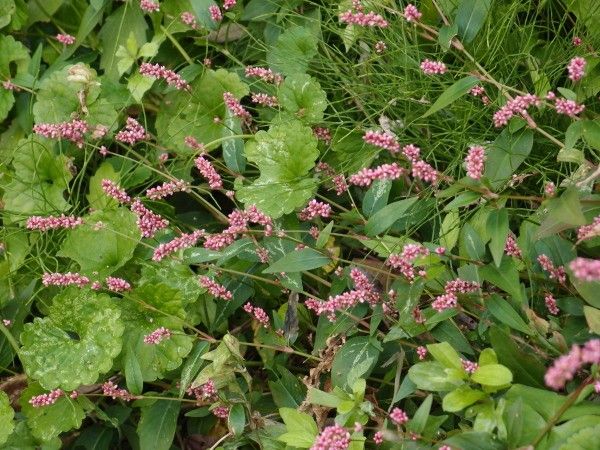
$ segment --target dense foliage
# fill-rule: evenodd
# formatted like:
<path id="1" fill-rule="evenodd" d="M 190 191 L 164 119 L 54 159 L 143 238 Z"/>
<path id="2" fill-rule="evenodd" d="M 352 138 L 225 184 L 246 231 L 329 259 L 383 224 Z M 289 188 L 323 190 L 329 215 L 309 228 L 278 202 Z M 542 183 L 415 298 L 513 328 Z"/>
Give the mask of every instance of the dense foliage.
<path id="1" fill-rule="evenodd" d="M 0 449 L 348 449 L 599 449 L 600 415 L 600 181 L 600 56 L 600 8 L 596 0 L 423 0 L 414 5 L 394 0 L 0 0 Z"/>

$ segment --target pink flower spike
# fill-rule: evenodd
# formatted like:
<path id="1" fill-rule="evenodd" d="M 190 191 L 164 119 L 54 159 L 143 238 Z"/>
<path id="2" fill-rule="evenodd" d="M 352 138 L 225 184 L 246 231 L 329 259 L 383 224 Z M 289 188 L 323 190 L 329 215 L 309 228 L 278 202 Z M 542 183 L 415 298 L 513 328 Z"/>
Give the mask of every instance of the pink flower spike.
<path id="1" fill-rule="evenodd" d="M 224 300 L 230 300 L 233 298 L 232 293 L 228 290 L 222 285 L 216 282 L 208 276 L 200 276 L 199 281 L 201 286 L 208 290 L 211 295 L 217 298 L 220 298 Z"/>
<path id="2" fill-rule="evenodd" d="M 108 290 L 118 293 L 130 290 L 132 286 L 127 281 L 121 278 L 113 277 L 108 276 L 105 280 Z"/>
<path id="3" fill-rule="evenodd" d="M 447 69 L 446 65 L 442 62 L 438 61 L 434 61 L 426 59 L 421 63 L 420 67 L 424 74 L 429 75 L 440 75 L 446 73 Z"/>
<path id="4" fill-rule="evenodd" d="M 254 306 L 250 303 L 246 303 L 243 308 L 245 312 L 253 316 L 255 320 L 257 320 L 264 328 L 268 328 L 270 321 L 268 314 L 262 308 Z"/>
<path id="5" fill-rule="evenodd" d="M 501 127 L 507 125 L 509 120 L 515 115 L 527 116 L 527 109 L 531 106 L 539 106 L 540 102 L 539 98 L 532 94 L 527 94 L 522 96 L 518 96 L 508 102 L 494 114 L 493 118 L 494 126 L 497 127 Z"/>
<path id="6" fill-rule="evenodd" d="M 223 15 L 221 10 L 220 9 L 217 5 L 212 5 L 208 8 L 211 19 L 215 22 L 219 22 L 223 19 Z"/>
<path id="7" fill-rule="evenodd" d="M 263 93 L 252 93 L 251 99 L 253 103 L 268 107 L 278 107 L 278 98 L 275 96 L 271 96 L 267 94 Z"/>
<path id="8" fill-rule="evenodd" d="M 381 431 L 377 431 L 373 436 L 373 442 L 377 445 L 381 445 L 384 441 L 383 433 Z"/>
<path id="9" fill-rule="evenodd" d="M 56 229 L 71 229 L 83 224 L 83 219 L 75 216 L 66 216 L 63 214 L 60 216 L 32 216 L 28 218 L 26 225 L 27 229 L 33 230 L 46 231 Z"/>
<path id="10" fill-rule="evenodd" d="M 581 45 L 583 41 L 582 40 L 580 37 L 576 36 L 574 36 L 572 40 L 572 45 L 576 47 Z"/>
<path id="11" fill-rule="evenodd" d="M 83 148 L 84 142 L 84 134 L 88 132 L 89 128 L 86 121 L 77 119 L 73 119 L 72 121 L 53 124 L 47 123 L 36 124 L 33 128 L 34 133 L 50 139 L 63 139 L 71 141 L 79 148 Z"/>
<path id="12" fill-rule="evenodd" d="M 461 359 L 461 361 L 463 368 L 468 374 L 472 374 L 479 368 L 479 364 L 469 361 L 470 360 Z"/>
<path id="13" fill-rule="evenodd" d="M 385 42 L 383 41 L 378 41 L 375 45 L 374 47 L 377 54 L 382 54 L 387 50 L 387 46 Z"/>
<path id="14" fill-rule="evenodd" d="M 198 27 L 197 21 L 195 16 L 192 12 L 186 11 L 181 13 L 180 18 L 181 22 L 186 25 L 193 29 L 197 29 Z"/>
<path id="15" fill-rule="evenodd" d="M 179 90 L 189 90 L 190 86 L 181 76 L 172 70 L 158 64 L 142 63 L 139 70 L 140 74 L 142 75 L 159 79 L 164 79 L 168 85 L 172 86 Z"/>
<path id="16" fill-rule="evenodd" d="M 283 77 L 279 74 L 274 72 L 270 69 L 267 69 L 259 67 L 247 66 L 245 69 L 245 73 L 246 77 L 253 77 L 258 78 L 262 80 L 267 83 L 279 84 L 283 81 Z"/>
<path id="17" fill-rule="evenodd" d="M 129 203 L 131 200 L 130 196 L 127 194 L 125 190 L 120 188 L 116 183 L 111 180 L 107 179 L 103 179 L 101 183 L 102 188 L 106 195 L 114 199 L 120 203 Z"/>
<path id="18" fill-rule="evenodd" d="M 407 22 L 415 22 L 419 21 L 422 15 L 418 10 L 413 4 L 408 4 L 405 8 L 403 14 L 404 17 Z"/>
<path id="19" fill-rule="evenodd" d="M 125 389 L 121 389 L 115 384 L 111 381 L 107 381 L 102 385 L 103 395 L 110 397 L 113 399 L 117 399 L 118 398 L 127 401 L 135 400 L 137 398 L 132 395 Z"/>
<path id="20" fill-rule="evenodd" d="M 585 105 L 579 104 L 573 100 L 569 100 L 561 98 L 556 98 L 555 103 L 556 113 L 566 115 L 573 118 L 585 110 Z"/>
<path id="21" fill-rule="evenodd" d="M 137 215 L 137 219 L 136 224 L 141 233 L 142 237 L 147 238 L 152 238 L 159 231 L 168 227 L 169 223 L 168 220 L 162 218 L 160 215 L 156 214 L 145 207 L 139 199 L 136 199 L 131 206 L 131 211 Z"/>
<path id="22" fill-rule="evenodd" d="M 522 257 L 522 253 L 513 234 L 509 233 L 506 240 L 505 245 L 504 251 L 506 255 L 511 256 L 516 258 L 520 258 Z"/>
<path id="23" fill-rule="evenodd" d="M 231 92 L 223 92 L 223 99 L 227 108 L 230 110 L 233 115 L 240 118 L 246 123 L 251 122 L 252 118 L 250 114 L 241 104 L 235 97 Z"/>
<path id="24" fill-rule="evenodd" d="M 482 176 L 484 171 L 484 163 L 486 159 L 485 153 L 485 149 L 481 146 L 471 146 L 469 150 L 468 154 L 465 160 L 467 171 L 467 175 L 471 178 L 475 180 L 479 180 Z"/>
<path id="25" fill-rule="evenodd" d="M 140 7 L 143 11 L 151 13 L 153 12 L 157 12 L 161 9 L 159 3 L 153 0 L 140 0 Z"/>
<path id="26" fill-rule="evenodd" d="M 225 10 L 229 10 L 236 6 L 237 0 L 224 0 L 223 5 L 223 9 Z"/>
<path id="27" fill-rule="evenodd" d="M 343 427 L 337 424 L 335 425 L 326 427 L 316 438 L 315 441 L 310 450 L 347 450 L 350 444 L 351 437 L 349 432 Z"/>
<path id="28" fill-rule="evenodd" d="M 569 78 L 574 82 L 580 80 L 584 75 L 586 64 L 587 64 L 585 59 L 581 57 L 575 57 L 568 63 L 567 70 L 569 74 Z"/>
<path id="29" fill-rule="evenodd" d="M 149 138 L 144 127 L 135 119 L 129 116 L 127 119 L 125 128 L 118 132 L 115 137 L 116 140 L 122 142 L 127 143 L 133 145 L 138 142 Z"/>
<path id="30" fill-rule="evenodd" d="M 56 37 L 57 41 L 63 44 L 64 45 L 71 45 L 75 43 L 76 39 L 74 36 L 67 34 L 58 34 L 54 37 Z"/>
<path id="31" fill-rule="evenodd" d="M 2 82 L 2 87 L 7 90 L 17 92 L 21 91 L 19 90 L 21 89 L 10 80 L 6 80 Z"/>
<path id="32" fill-rule="evenodd" d="M 202 156 L 200 156 L 195 159 L 195 164 L 201 175 L 206 178 L 211 189 L 223 189 L 223 183 L 221 177 L 218 173 L 214 167 L 211 162 Z"/>
<path id="33" fill-rule="evenodd" d="M 389 23 L 382 16 L 371 11 L 372 12 L 365 13 L 361 11 L 353 12 L 352 9 L 344 12 L 339 15 L 339 19 L 341 23 L 345 23 L 349 25 L 355 25 L 365 27 L 375 27 L 384 28 L 388 27 Z"/>
<path id="34" fill-rule="evenodd" d="M 229 415 L 229 408 L 225 406 L 220 406 L 212 410 L 213 415 L 218 418 L 223 419 L 227 419 Z"/>
<path id="35" fill-rule="evenodd" d="M 543 254 L 538 256 L 537 260 L 540 265 L 544 271 L 548 272 L 550 279 L 556 279 L 559 283 L 564 284 L 566 281 L 566 274 L 563 266 L 555 267 L 553 263 L 547 255 Z"/>
<path id="36" fill-rule="evenodd" d="M 357 173 L 350 176 L 348 182 L 351 184 L 364 187 L 370 186 L 373 181 L 387 179 L 392 180 L 400 178 L 405 172 L 404 168 L 399 167 L 397 163 L 393 163 L 391 164 L 384 164 L 373 169 L 367 168 L 362 169 Z"/>
<path id="37" fill-rule="evenodd" d="M 44 273 L 42 279 L 42 284 L 45 286 L 65 286 L 74 285 L 79 287 L 83 287 L 90 282 L 89 278 L 80 274 L 76 273 L 66 272 L 68 273 Z"/>
<path id="38" fill-rule="evenodd" d="M 590 282 L 595 281 L 600 281 L 600 260 L 591 259 L 579 257 L 570 262 L 569 266 L 573 273 L 576 278 L 581 280 Z"/>
<path id="39" fill-rule="evenodd" d="M 363 137 L 363 140 L 367 143 L 375 146 L 381 148 L 388 150 L 390 153 L 395 154 L 400 151 L 400 146 L 395 137 L 387 132 L 371 131 L 367 131 Z"/>
<path id="40" fill-rule="evenodd" d="M 420 361 L 425 359 L 428 352 L 427 348 L 424 346 L 421 346 L 417 347 L 416 351 Z"/>
<path id="41" fill-rule="evenodd" d="M 145 336 L 143 340 L 144 343 L 150 345 L 155 345 L 159 344 L 162 340 L 169 339 L 172 335 L 171 331 L 164 327 L 160 327 L 151 333 Z"/>
<path id="42" fill-rule="evenodd" d="M 332 210 L 330 205 L 326 203 L 317 201 L 316 199 L 312 199 L 309 203 L 299 214 L 299 220 L 306 221 L 314 219 L 316 217 L 328 218 L 330 215 Z"/>
<path id="43" fill-rule="evenodd" d="M 434 183 L 438 181 L 440 175 L 438 171 L 434 169 L 431 165 L 426 162 L 422 160 L 420 160 L 413 163 L 412 168 L 412 176 L 415 178 L 420 179 L 427 182 Z"/>
<path id="44" fill-rule="evenodd" d="M 171 182 L 166 182 L 156 187 L 148 189 L 146 192 L 147 197 L 153 200 L 159 200 L 167 197 L 177 192 L 188 192 L 190 188 L 188 184 L 183 180 L 179 180 Z"/>
<path id="45" fill-rule="evenodd" d="M 409 420 L 408 416 L 405 411 L 397 407 L 393 408 L 393 409 L 389 415 L 390 419 L 397 425 L 401 425 L 405 423 Z"/>
<path id="46" fill-rule="evenodd" d="M 545 297 L 545 304 L 550 314 L 555 315 L 557 315 L 560 311 L 557 305 L 555 298 L 551 294 L 547 294 Z"/>
<path id="47" fill-rule="evenodd" d="M 47 393 L 31 397 L 29 403 L 35 408 L 37 408 L 54 404 L 60 397 L 64 395 L 64 391 L 60 389 L 56 389 Z"/>
<path id="48" fill-rule="evenodd" d="M 155 261 L 160 261 L 169 255 L 177 251 L 194 246 L 200 238 L 204 236 L 205 234 L 204 230 L 197 230 L 189 234 L 184 234 L 166 243 L 159 245 L 155 250 L 152 259 Z"/>

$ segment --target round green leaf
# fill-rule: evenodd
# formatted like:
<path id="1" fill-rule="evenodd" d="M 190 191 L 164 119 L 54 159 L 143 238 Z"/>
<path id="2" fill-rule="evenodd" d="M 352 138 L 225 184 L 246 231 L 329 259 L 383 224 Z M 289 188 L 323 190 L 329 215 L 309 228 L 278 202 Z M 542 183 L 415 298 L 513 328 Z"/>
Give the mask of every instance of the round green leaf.
<path id="1" fill-rule="evenodd" d="M 513 378 L 511 371 L 507 367 L 500 364 L 488 364 L 480 367 L 472 374 L 471 379 L 480 384 L 487 386 L 503 386 L 511 383 Z"/>
<path id="2" fill-rule="evenodd" d="M 121 338 L 124 328 L 119 310 L 109 296 L 75 288 L 69 288 L 54 298 L 48 317 L 35 319 L 33 323 L 27 323 L 21 337 L 22 347 L 20 357 L 28 376 L 37 380 L 46 389 L 61 388 L 65 390 L 73 390 L 82 385 L 94 383 L 100 374 L 105 373 L 111 369 L 113 360 L 120 353 L 122 344 Z"/>

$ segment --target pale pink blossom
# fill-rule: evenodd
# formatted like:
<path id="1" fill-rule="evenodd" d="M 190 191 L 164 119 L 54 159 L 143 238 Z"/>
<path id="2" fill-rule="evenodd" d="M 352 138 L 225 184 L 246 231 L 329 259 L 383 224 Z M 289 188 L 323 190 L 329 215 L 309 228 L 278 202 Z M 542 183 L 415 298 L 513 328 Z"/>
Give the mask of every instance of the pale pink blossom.
<path id="1" fill-rule="evenodd" d="M 577 81 L 583 78 L 585 70 L 586 64 L 587 64 L 585 59 L 581 57 L 574 57 L 569 63 L 567 67 L 568 75 L 569 73 L 569 78 L 573 81 Z"/>
<path id="2" fill-rule="evenodd" d="M 110 381 L 105 382 L 102 386 L 103 395 L 110 397 L 113 399 L 117 399 L 117 398 L 121 399 L 125 401 L 131 401 L 136 399 L 136 396 L 130 394 L 126 389 L 122 389 L 118 387 L 115 383 L 109 380 Z"/>
<path id="3" fill-rule="evenodd" d="M 86 121 L 77 119 L 74 119 L 69 122 L 65 122 L 53 124 L 47 123 L 42 123 L 34 125 L 33 132 L 39 135 L 51 139 L 64 139 L 73 142 L 78 148 L 82 148 L 84 144 L 84 134 L 88 132 L 89 128 Z"/>
<path id="4" fill-rule="evenodd" d="M 137 217 L 136 224 L 141 233 L 142 237 L 147 238 L 152 238 L 159 231 L 168 227 L 169 223 L 166 219 L 146 208 L 139 199 L 135 199 L 131 206 L 131 211 L 135 213 Z"/>
<path id="5" fill-rule="evenodd" d="M 557 315 L 559 313 L 559 309 L 557 305 L 556 301 L 553 295 L 551 294 L 547 294 L 544 299 L 545 301 L 546 308 L 548 309 L 549 313 L 553 315 Z"/>
<path id="6" fill-rule="evenodd" d="M 465 159 L 467 174 L 469 177 L 475 180 L 479 180 L 483 176 L 484 168 L 484 163 L 486 159 L 485 151 L 484 147 L 480 146 L 471 146 L 469 150 L 468 154 Z"/>
<path id="7" fill-rule="evenodd" d="M 352 9 L 344 12 L 339 15 L 339 19 L 341 23 L 345 23 L 349 25 L 355 25 L 365 27 L 376 27 L 385 28 L 389 25 L 387 21 L 380 15 L 372 11 L 367 13 L 361 11 L 353 12 Z"/>
<path id="8" fill-rule="evenodd" d="M 125 128 L 118 132 L 115 137 L 116 140 L 122 142 L 127 143 L 133 145 L 139 141 L 145 140 L 149 137 L 144 127 L 135 119 L 129 116 L 127 119 Z"/>
<path id="9" fill-rule="evenodd" d="M 47 393 L 31 397 L 28 402 L 35 408 L 37 408 L 54 404 L 60 397 L 64 395 L 64 391 L 60 389 L 55 389 Z"/>
<path id="10" fill-rule="evenodd" d="M 42 284 L 45 286 L 65 286 L 74 285 L 79 287 L 83 287 L 88 284 L 89 284 L 90 280 L 85 276 L 78 273 L 66 272 L 68 273 L 44 273 L 42 277 Z"/>
<path id="11" fill-rule="evenodd" d="M 246 123 L 250 123 L 252 118 L 250 114 L 241 104 L 235 97 L 231 92 L 223 92 L 223 99 L 227 108 L 230 110 L 233 115 L 240 118 Z"/>
<path id="12" fill-rule="evenodd" d="M 75 216 L 66 216 L 63 214 L 60 216 L 32 216 L 27 219 L 26 227 L 31 230 L 35 230 L 46 231 L 54 229 L 71 229 L 83 224 L 83 219 Z"/>
<path id="13" fill-rule="evenodd" d="M 324 127 L 315 127 L 314 129 L 313 127 L 313 132 L 317 139 L 323 142 L 328 145 L 331 143 L 332 139 L 331 133 L 329 129 Z M 325 163 L 318 163 L 321 164 L 327 164 Z"/>
<path id="14" fill-rule="evenodd" d="M 545 184 L 544 188 L 544 192 L 547 197 L 554 197 L 556 194 L 556 187 L 554 183 L 550 181 L 549 181 Z"/>
<path id="15" fill-rule="evenodd" d="M 211 295 L 217 298 L 220 298 L 224 300 L 231 300 L 233 297 L 232 293 L 223 286 L 207 276 L 199 276 L 199 282 L 202 287 L 208 290 Z"/>
<path id="16" fill-rule="evenodd" d="M 16 92 L 19 92 L 20 90 L 21 89 L 10 80 L 6 80 L 2 82 L 2 86 L 4 89 Z"/>
<path id="17" fill-rule="evenodd" d="M 383 433 L 381 431 L 377 431 L 373 436 L 373 442 L 377 445 L 381 445 L 384 441 Z"/>
<path id="18" fill-rule="evenodd" d="M 206 152 L 206 149 L 203 143 L 198 142 L 193 136 L 186 136 L 184 139 L 184 143 L 190 148 L 196 150 L 198 150 L 201 154 Z"/>
<path id="19" fill-rule="evenodd" d="M 573 100 L 569 100 L 561 98 L 557 98 L 555 101 L 556 112 L 560 114 L 566 115 L 570 117 L 575 117 L 579 114 L 584 111 L 586 105 L 579 104 Z"/>
<path id="20" fill-rule="evenodd" d="M 264 328 L 268 328 L 270 321 L 268 314 L 262 308 L 255 306 L 248 302 L 243 307 L 244 311 L 254 317 Z"/>
<path id="21" fill-rule="evenodd" d="M 575 277 L 576 278 L 581 280 L 590 282 L 595 281 L 600 281 L 600 260 L 591 259 L 579 257 L 570 262 L 569 266 Z"/>
<path id="22" fill-rule="evenodd" d="M 223 188 L 223 183 L 221 177 L 216 170 L 210 161 L 202 156 L 198 156 L 195 160 L 196 167 L 204 178 L 206 178 L 211 189 L 219 189 Z"/>
<path id="23" fill-rule="evenodd" d="M 165 80 L 167 84 L 174 87 L 179 90 L 189 90 L 190 86 L 179 74 L 159 64 L 142 63 L 139 70 L 140 74 L 146 76 Z"/>
<path id="24" fill-rule="evenodd" d="M 494 114 L 493 119 L 495 127 L 501 127 L 507 125 L 508 121 L 515 115 L 527 116 L 527 109 L 532 106 L 540 106 L 540 101 L 538 97 L 532 94 L 527 94 L 522 96 L 518 96 L 508 102 Z"/>
<path id="25" fill-rule="evenodd" d="M 402 148 L 402 154 L 412 163 L 414 163 L 420 160 L 420 148 L 412 144 L 408 144 Z"/>
<path id="26" fill-rule="evenodd" d="M 175 180 L 177 181 L 166 182 L 161 185 L 151 188 L 146 191 L 146 196 L 153 200 L 159 200 L 167 197 L 177 192 L 188 192 L 190 188 L 188 183 L 183 180 Z"/>
<path id="27" fill-rule="evenodd" d="M 341 174 L 340 174 L 333 177 L 332 182 L 336 191 L 336 193 L 338 196 L 342 194 L 348 190 L 348 186 L 346 182 L 345 177 Z"/>
<path id="28" fill-rule="evenodd" d="M 157 12 L 160 10 L 160 6 L 158 2 L 153 0 L 140 0 L 140 7 L 143 11 L 152 13 L 153 12 Z"/>
<path id="29" fill-rule="evenodd" d="M 181 22 L 190 27 L 193 29 L 197 29 L 198 26 L 197 21 L 195 16 L 192 12 L 186 11 L 181 13 L 180 18 Z"/>
<path id="30" fill-rule="evenodd" d="M 246 77 L 254 77 L 259 78 L 264 81 L 268 83 L 280 84 L 283 80 L 282 75 L 274 72 L 270 69 L 263 68 L 259 67 L 247 66 L 245 69 L 245 73 Z"/>
<path id="31" fill-rule="evenodd" d="M 362 169 L 357 173 L 350 176 L 348 180 L 349 183 L 354 185 L 366 187 L 371 185 L 372 182 L 376 180 L 382 180 L 387 179 L 391 180 L 400 178 L 406 171 L 396 163 L 391 164 L 384 164 L 374 168 L 366 168 Z"/>
<path id="32" fill-rule="evenodd" d="M 392 411 L 390 412 L 389 416 L 392 422 L 393 422 L 397 425 L 401 425 L 405 424 L 409 420 L 408 416 L 405 411 L 397 407 L 394 407 Z"/>
<path id="33" fill-rule="evenodd" d="M 475 372 L 479 367 L 477 363 L 467 360 L 461 358 L 461 363 L 464 370 L 469 374 L 471 374 Z"/>
<path id="34" fill-rule="evenodd" d="M 326 203 L 317 201 L 316 199 L 312 199 L 306 207 L 300 212 L 299 217 L 300 220 L 305 221 L 311 220 L 317 217 L 328 218 L 333 210 L 330 205 Z"/>
<path id="35" fill-rule="evenodd" d="M 324 428 L 323 431 L 316 437 L 315 441 L 310 450 L 347 450 L 350 445 L 350 433 L 343 427 L 337 424 Z"/>
<path id="36" fill-rule="evenodd" d="M 417 274 L 414 265 L 414 260 L 419 257 L 429 255 L 429 250 L 425 247 L 419 244 L 408 244 L 403 247 L 402 253 L 398 254 L 392 253 L 388 258 L 385 264 L 400 272 L 407 279 L 412 282 Z"/>
<path id="37" fill-rule="evenodd" d="M 224 0 L 223 5 L 223 9 L 225 10 L 229 10 L 236 6 L 237 0 Z"/>
<path id="38" fill-rule="evenodd" d="M 439 172 L 426 162 L 422 160 L 418 160 L 412 164 L 412 176 L 415 178 L 420 179 L 424 181 L 432 183 L 436 183 L 440 176 Z"/>
<path id="39" fill-rule="evenodd" d="M 103 179 L 101 182 L 101 186 L 105 194 L 110 197 L 114 199 L 120 203 L 129 203 L 131 200 L 130 196 L 127 194 L 125 190 L 120 188 L 117 183 L 116 183 L 111 180 L 107 179 Z"/>
<path id="40" fill-rule="evenodd" d="M 120 278 L 110 276 L 105 279 L 105 281 L 108 290 L 118 293 L 130 290 L 131 286 L 129 282 L 121 278 Z"/>
<path id="41" fill-rule="evenodd" d="M 477 85 L 472 88 L 469 91 L 470 94 L 476 97 L 483 95 L 485 93 L 485 89 L 484 87 L 480 85 Z"/>
<path id="42" fill-rule="evenodd" d="M 428 351 L 426 347 L 424 346 L 420 346 L 418 347 L 417 347 L 416 351 L 419 358 L 419 360 L 424 360 L 426 357 L 428 353 Z"/>
<path id="43" fill-rule="evenodd" d="M 412 4 L 408 4 L 405 8 L 403 14 L 404 17 L 407 22 L 415 22 L 419 21 L 422 15 L 422 13 L 418 11 L 418 9 Z"/>
<path id="44" fill-rule="evenodd" d="M 566 281 L 566 273 L 564 267 L 562 266 L 555 267 L 553 263 L 547 255 L 543 254 L 537 257 L 538 262 L 544 271 L 548 272 L 551 279 L 555 279 L 563 285 Z"/>
<path id="45" fill-rule="evenodd" d="M 76 39 L 74 36 L 65 33 L 63 34 L 58 34 L 54 37 L 56 38 L 58 42 L 62 43 L 64 45 L 71 45 L 75 43 Z"/>
<path id="46" fill-rule="evenodd" d="M 387 132 L 371 131 L 371 130 L 364 133 L 363 140 L 367 143 L 387 150 L 394 154 L 400 152 L 400 146 L 395 137 Z"/>
<path id="47" fill-rule="evenodd" d="M 600 364 L 600 339 L 595 339 L 587 342 L 583 347 L 575 344 L 568 353 L 557 358 L 547 370 L 545 376 L 545 381 L 546 385 L 556 390 L 562 389 L 568 381 L 572 380 L 581 367 L 586 364 Z"/>
<path id="48" fill-rule="evenodd" d="M 213 415 L 218 418 L 223 419 L 227 419 L 229 415 L 229 408 L 225 406 L 219 406 L 212 410 Z"/>
<path id="49" fill-rule="evenodd" d="M 512 233 L 509 233 L 506 239 L 504 250 L 505 254 L 517 258 L 522 258 L 522 252 L 518 245 L 517 241 Z"/>
<path id="50" fill-rule="evenodd" d="M 387 46 L 385 42 L 383 41 L 378 41 L 375 45 L 374 47 L 377 54 L 381 54 L 385 52 L 387 50 Z"/>
<path id="51" fill-rule="evenodd" d="M 204 236 L 205 234 L 204 230 L 195 230 L 194 232 L 187 234 L 182 234 L 178 237 L 166 243 L 160 244 L 154 251 L 152 259 L 155 261 L 160 261 L 171 254 L 180 250 L 194 246 L 200 238 Z"/>
<path id="52" fill-rule="evenodd" d="M 150 345 L 157 345 L 162 341 L 170 338 L 172 335 L 171 331 L 164 327 L 160 327 L 155 330 L 151 333 L 145 336 L 144 335 L 143 343 Z"/>
<path id="53" fill-rule="evenodd" d="M 211 19 L 215 22 L 219 22 L 223 19 L 223 15 L 221 9 L 216 5 L 212 5 L 208 8 Z"/>
<path id="54" fill-rule="evenodd" d="M 580 46 L 582 43 L 583 42 L 581 38 L 577 36 L 574 36 L 572 40 L 573 47 L 574 46 Z"/>
<path id="55" fill-rule="evenodd" d="M 251 99 L 253 103 L 268 107 L 278 107 L 278 100 L 277 96 L 273 96 L 263 93 L 252 93 Z"/>
<path id="56" fill-rule="evenodd" d="M 578 241 L 586 240 L 594 237 L 600 235 L 600 215 L 594 218 L 592 223 L 588 225 L 584 225 L 580 227 L 577 232 Z"/>
<path id="57" fill-rule="evenodd" d="M 447 67 L 444 63 L 440 61 L 435 61 L 427 59 L 422 61 L 420 67 L 424 74 L 429 75 L 439 75 L 443 74 L 447 72 Z"/>

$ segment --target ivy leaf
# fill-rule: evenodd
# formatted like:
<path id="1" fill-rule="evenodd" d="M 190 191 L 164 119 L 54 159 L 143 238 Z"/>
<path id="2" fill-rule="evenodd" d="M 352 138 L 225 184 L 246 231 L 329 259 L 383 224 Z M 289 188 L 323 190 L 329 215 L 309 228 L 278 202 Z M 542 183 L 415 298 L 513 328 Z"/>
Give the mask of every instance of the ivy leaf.
<path id="1" fill-rule="evenodd" d="M 304 178 L 314 166 L 318 155 L 317 142 L 310 129 L 296 120 L 283 124 L 272 125 L 267 132 L 259 131 L 255 136 L 255 140 L 247 143 L 246 148 L 246 158 L 257 165 L 260 171 L 260 176 L 252 185 L 242 186 L 239 181 L 236 186 L 237 196 L 241 201 L 247 205 L 255 204 L 259 209 L 273 218 L 277 218 L 302 206 L 310 199 L 318 182 L 312 178 Z"/>
<path id="2" fill-rule="evenodd" d="M 57 295 L 49 309 L 49 315 L 44 318 L 35 318 L 34 322 L 26 324 L 21 335 L 22 346 L 20 357 L 27 374 L 38 381 L 46 389 L 54 389 L 59 387 L 65 390 L 73 390 L 81 385 L 95 383 L 100 373 L 105 373 L 111 369 L 113 360 L 120 353 L 124 328 L 120 312 L 108 295 L 98 294 L 92 291 L 70 288 Z"/>
<path id="3" fill-rule="evenodd" d="M 287 114 L 301 121 L 306 124 L 315 124 L 323 121 L 323 113 L 327 106 L 327 98 L 319 83 L 313 78 L 308 75 L 299 73 L 288 76 L 281 87 L 279 95 L 279 102 Z"/>
<path id="4" fill-rule="evenodd" d="M 187 317 L 182 305 L 182 296 L 179 291 L 161 283 L 146 283 L 133 290 L 119 304 L 125 328 L 123 340 L 129 344 L 122 355 L 120 364 L 124 367 L 131 363 L 130 359 L 135 358 L 140 368 L 144 382 L 153 381 L 164 376 L 168 372 L 177 368 L 182 364 L 183 358 L 192 350 L 193 338 L 184 334 L 180 318 Z M 155 345 L 145 344 L 144 337 L 160 327 L 164 327 L 174 332 L 171 337 Z"/>
<path id="5" fill-rule="evenodd" d="M 10 67 L 11 63 L 16 63 L 17 69 L 17 73 L 25 73 L 30 59 L 27 48 L 13 38 L 12 36 L 0 35 L 0 79 L 11 79 L 17 74 L 11 72 Z M 15 101 L 13 91 L 6 89 L 0 89 L 0 122 L 4 120 L 8 115 Z M 1 21 L 3 16 L 0 16 Z M 0 10 L 2 10 L 1 5 Z"/>
<path id="6" fill-rule="evenodd" d="M 69 231 L 57 255 L 71 258 L 79 264 L 82 272 L 87 274 L 98 271 L 99 277 L 107 276 L 125 264 L 133 255 L 134 250 L 140 240 L 140 235 L 136 223 L 136 216 L 124 207 L 112 210 L 102 211 L 96 211 L 84 218 L 85 224 Z"/>
<path id="7" fill-rule="evenodd" d="M 309 62 L 317 53 L 317 47 L 318 41 L 315 35 L 307 28 L 299 26 L 294 26 L 283 32 L 267 54 L 267 61 L 270 68 L 285 75 L 290 75 L 296 73 L 305 73 L 308 67 Z"/>
<path id="8" fill-rule="evenodd" d="M 11 221 L 21 221 L 28 215 L 43 215 L 60 213 L 67 209 L 69 203 L 63 198 L 63 193 L 72 177 L 71 173 L 68 168 L 69 164 L 68 158 L 62 155 L 56 155 L 44 144 L 42 139 L 32 135 L 29 139 L 18 142 L 19 151 L 15 153 L 13 161 L 14 173 L 10 182 L 4 188 L 3 202 L 5 203 L 6 217 Z"/>
<path id="9" fill-rule="evenodd" d="M 40 385 L 36 384 L 32 384 L 25 389 L 22 394 L 20 400 L 21 408 L 23 413 L 27 419 L 27 423 L 33 436 L 37 439 L 43 441 L 48 441 L 55 438 L 64 432 L 79 428 L 81 425 L 86 415 L 83 406 L 87 399 L 72 399 L 65 395 L 61 396 L 54 404 L 37 408 L 33 407 L 28 401 L 33 397 L 47 392 Z"/>
<path id="10" fill-rule="evenodd" d="M 10 405 L 10 401 L 7 394 L 3 391 L 0 391 L 0 423 L 2 423 L 2 427 L 0 429 L 0 445 L 4 444 L 7 440 L 10 435 L 13 431 L 15 427 L 13 417 L 14 419 L 14 411 Z"/>

